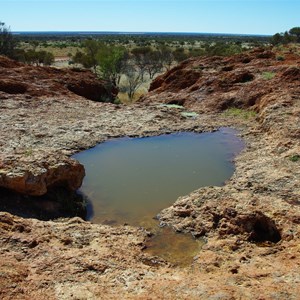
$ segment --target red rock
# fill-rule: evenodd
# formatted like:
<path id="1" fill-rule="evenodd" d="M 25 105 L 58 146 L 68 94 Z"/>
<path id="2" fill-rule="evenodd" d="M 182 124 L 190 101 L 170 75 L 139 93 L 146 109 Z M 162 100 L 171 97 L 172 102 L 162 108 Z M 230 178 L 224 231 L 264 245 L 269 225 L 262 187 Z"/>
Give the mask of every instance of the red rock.
<path id="1" fill-rule="evenodd" d="M 277 61 L 275 52 L 263 49 L 257 49 L 246 53 L 240 54 L 230 57 L 203 57 L 191 59 L 183 62 L 169 71 L 155 79 L 151 84 L 149 92 L 146 96 L 141 97 L 140 102 L 149 103 L 176 103 L 180 98 L 185 107 L 203 112 L 220 111 L 233 107 L 244 108 L 250 108 L 257 111 L 261 110 L 269 103 L 264 100 L 264 95 L 268 95 L 269 100 L 271 92 L 278 96 L 279 90 L 281 94 L 290 93 L 286 90 L 290 89 L 288 82 L 294 82 L 300 80 L 299 68 L 294 65 L 300 63 L 299 56 L 290 54 L 284 61 Z M 265 79 L 263 75 L 266 71 L 274 74 L 279 74 L 270 79 Z"/>
<path id="2" fill-rule="evenodd" d="M 24 94 L 29 96 L 40 97 L 60 95 L 64 95 L 70 98 L 74 97 L 81 96 L 87 99 L 96 101 L 111 100 L 115 98 L 118 92 L 118 90 L 114 87 L 110 89 L 107 88 L 107 82 L 99 79 L 90 71 L 84 70 L 79 71 L 70 69 L 59 69 L 48 67 L 37 67 L 23 64 L 4 57 L 0 56 L 0 72 L 5 79 L 0 79 L 0 92 L 12 94 Z"/>

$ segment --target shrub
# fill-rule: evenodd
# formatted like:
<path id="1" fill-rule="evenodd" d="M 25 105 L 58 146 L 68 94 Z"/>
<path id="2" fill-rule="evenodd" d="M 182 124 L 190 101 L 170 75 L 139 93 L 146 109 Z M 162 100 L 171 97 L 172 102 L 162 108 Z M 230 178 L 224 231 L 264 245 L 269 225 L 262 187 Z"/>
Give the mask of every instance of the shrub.
<path id="1" fill-rule="evenodd" d="M 270 80 L 274 78 L 276 74 L 272 72 L 263 72 L 262 75 L 263 79 L 268 80 Z"/>
<path id="2" fill-rule="evenodd" d="M 224 111 L 224 116 L 229 117 L 233 116 L 234 117 L 239 117 L 244 119 L 248 119 L 256 117 L 257 113 L 255 111 L 242 109 L 232 107 L 234 108 L 230 108 Z"/>
<path id="3" fill-rule="evenodd" d="M 15 40 L 13 37 L 12 33 L 10 32 L 10 28 L 5 25 L 6 24 L 0 21 L 0 55 L 4 55 L 12 58 L 14 57 L 14 53 L 16 44 Z"/>
<path id="4" fill-rule="evenodd" d="M 300 160 L 300 155 L 298 154 L 294 155 L 293 154 L 290 158 L 289 156 L 289 160 L 293 162 L 296 162 Z"/>
<path id="5" fill-rule="evenodd" d="M 284 56 L 280 56 L 280 55 L 276 57 L 276 60 L 279 61 L 284 61 L 285 59 L 285 57 Z"/>

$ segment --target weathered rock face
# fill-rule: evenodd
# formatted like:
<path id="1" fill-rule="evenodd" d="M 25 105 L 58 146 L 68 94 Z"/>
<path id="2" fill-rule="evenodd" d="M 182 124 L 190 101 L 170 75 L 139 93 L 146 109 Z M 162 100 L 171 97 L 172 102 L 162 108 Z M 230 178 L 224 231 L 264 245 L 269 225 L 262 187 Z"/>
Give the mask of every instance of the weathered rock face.
<path id="1" fill-rule="evenodd" d="M 10 94 L 22 94 L 26 93 L 27 89 L 28 89 L 28 85 L 27 85 L 22 82 L 16 82 L 15 80 L 7 79 L 2 79 L 0 82 L 0 91 Z"/>
<path id="2" fill-rule="evenodd" d="M 0 187 L 7 188 L 20 193 L 36 196 L 46 194 L 48 187 L 59 186 L 64 186 L 72 190 L 76 190 L 81 186 L 83 178 L 85 175 L 84 167 L 79 162 L 63 157 L 55 157 L 59 163 L 55 164 L 51 164 L 51 159 L 53 162 L 53 157 L 49 160 L 44 159 L 40 161 L 38 166 L 31 170 L 25 169 L 13 170 L 8 173 L 2 172 L 0 179 Z M 2 163 L 2 168 L 4 169 L 6 165 L 5 159 Z"/>
<path id="3" fill-rule="evenodd" d="M 236 165 L 236 170 L 234 175 L 223 187 L 203 188 L 177 200 L 172 206 L 162 211 L 159 216 L 162 225 L 173 226 L 178 232 L 190 232 L 195 236 L 216 237 L 223 239 L 229 236 L 237 236 L 240 241 L 256 243 L 263 242 L 277 243 L 284 239 L 297 239 L 298 233 L 298 217 L 300 213 L 298 200 L 300 191 L 299 181 L 300 175 L 299 163 L 297 159 L 293 160 L 300 151 L 299 119 L 300 115 L 300 81 L 299 54 L 288 52 L 285 61 L 276 61 L 276 54 L 270 51 L 265 52 L 255 51 L 250 53 L 245 57 L 240 55 L 229 58 L 207 58 L 187 61 L 181 67 L 196 69 L 197 63 L 206 68 L 211 67 L 211 74 L 199 79 L 198 84 L 202 81 L 204 89 L 190 92 L 190 87 L 180 91 L 184 104 L 196 110 L 223 110 L 229 107 L 239 107 L 252 108 L 258 112 L 256 120 L 259 122 L 251 128 L 243 132 L 247 148 L 235 159 Z M 157 89 L 158 95 L 154 91 L 143 101 L 164 101 L 165 89 L 163 84 Z M 211 93 L 204 98 L 203 93 L 207 92 L 207 86 L 212 87 Z M 173 93 L 168 99 L 173 99 L 178 96 Z"/>
<path id="4" fill-rule="evenodd" d="M 90 100 L 104 102 L 109 102 L 116 97 L 118 93 L 118 89 L 115 87 L 110 88 L 102 82 L 95 83 L 94 80 L 90 80 L 86 78 L 83 81 L 82 79 L 76 80 L 76 78 L 72 78 L 72 80 L 68 80 L 68 82 L 66 86 L 70 91 L 78 95 L 88 99 Z"/>
<path id="5" fill-rule="evenodd" d="M 177 232 L 191 232 L 195 237 L 208 236 L 217 236 L 222 239 L 228 236 L 235 236 L 239 237 L 240 241 L 245 241 L 253 243 L 278 243 L 281 239 L 281 229 L 284 233 L 283 227 L 279 229 L 275 221 L 265 214 L 271 211 L 263 213 L 264 209 L 258 205 L 247 207 L 247 211 L 236 205 L 237 201 L 232 197 L 230 192 L 225 187 L 217 188 L 203 188 L 195 192 L 188 196 L 178 199 L 173 206 L 162 211 L 162 213 L 158 216 L 162 225 L 168 225 L 172 224 Z M 297 225 L 292 222 L 284 229 L 289 230 Z M 241 201 L 237 203 L 241 205 Z"/>
<path id="6" fill-rule="evenodd" d="M 164 108 L 136 106 L 132 107 L 119 106 L 89 101 L 81 97 L 34 97 L 30 98 L 25 94 L 10 94 L 2 92 L 0 96 L 0 120 L 1 124 L 0 155 L 0 187 L 7 188 L 28 195 L 41 195 L 46 193 L 49 187 L 61 185 L 75 191 L 81 184 L 84 174 L 84 167 L 69 157 L 76 152 L 93 146 L 109 138 L 118 137 L 126 135 L 137 136 L 152 135 L 182 130 L 202 130 L 203 126 L 196 127 L 191 120 L 185 119 L 175 113 Z M 207 128 L 214 128 L 208 124 Z"/>
<path id="7" fill-rule="evenodd" d="M 22 219 L 6 213 L 0 213 L 0 272 L 0 299 L 71 299 L 75 296 L 80 299 L 120 299 L 120 294 L 123 299 L 219 299 L 297 299 L 300 291 L 299 284 L 299 246 L 294 240 L 286 241 L 275 247 L 259 247 L 251 243 L 243 243 L 230 235 L 225 239 L 211 239 L 198 254 L 191 268 L 183 269 L 172 267 L 156 257 L 152 257 L 142 251 L 147 234 L 143 229 L 127 226 L 113 227 L 85 222 L 78 218 L 53 222 L 44 222 L 32 219 Z"/>
<path id="8" fill-rule="evenodd" d="M 118 92 L 116 88 L 110 89 L 107 88 L 107 81 L 97 79 L 95 75 L 90 71 L 66 69 L 57 69 L 49 67 L 37 67 L 25 65 L 14 61 L 0 55 L 0 70 L 1 74 L 0 83 L 0 95 L 6 97 L 3 93 L 14 94 L 25 94 L 28 98 L 33 97 L 59 96 L 72 97 L 81 96 L 87 99 L 97 101 L 110 100 L 115 98 Z"/>
<path id="9" fill-rule="evenodd" d="M 21 102 L 16 106 L 25 108 L 28 103 L 31 108 L 39 106 L 40 99 L 48 97 L 63 96 L 70 101 L 83 97 L 87 99 L 98 101 L 112 99 L 116 96 L 118 90 L 106 88 L 107 82 L 98 80 L 90 71 L 77 71 L 56 69 L 47 67 L 35 67 L 22 64 L 0 56 L 0 92 L 1 108 L 6 107 L 11 98 Z M 84 174 L 84 167 L 77 162 L 60 153 L 51 154 L 39 153 L 32 144 L 23 154 L 19 155 L 18 167 L 10 168 L 11 162 L 16 160 L 16 157 L 12 158 L 5 156 L 3 152 L 0 156 L 0 187 L 7 188 L 20 193 L 31 195 L 42 195 L 46 193 L 48 188 L 57 185 L 62 185 L 72 190 L 78 189 L 81 185 Z M 35 137 L 40 140 L 47 132 L 52 130 L 41 124 L 43 130 Z M 21 127 L 24 126 L 16 120 L 15 127 L 19 127 L 20 132 L 26 133 Z M 47 107 L 42 113 L 48 118 L 52 119 L 51 113 L 47 114 Z M 7 122 L 4 118 L 2 126 L 5 128 Z M 41 112 L 36 112 L 36 118 L 39 118 Z M 32 155 L 33 151 L 37 155 L 33 159 Z M 15 147 L 13 152 L 21 151 Z M 23 168 L 22 161 L 28 166 Z M 23 112 L 24 119 L 26 119 L 26 112 Z"/>
<path id="10" fill-rule="evenodd" d="M 69 158 L 73 153 L 93 146 L 109 138 L 124 136 L 144 136 L 180 131 L 210 131 L 222 126 L 232 126 L 237 128 L 245 141 L 245 150 L 235 158 L 236 169 L 234 175 L 222 187 L 205 187 L 180 198 L 170 207 L 160 212 L 159 219 L 162 225 L 172 226 L 176 231 L 191 233 L 196 237 L 203 237 L 206 242 L 201 251 L 195 257 L 191 267 L 180 269 L 164 263 L 158 257 L 151 257 L 142 251 L 147 233 L 140 229 L 123 226 L 114 228 L 82 221 L 78 218 L 56 222 L 44 222 L 32 219 L 24 219 L 0 212 L 0 297 L 4 299 L 70 299 L 74 297 L 86 299 L 130 299 L 298 299 L 300 292 L 299 280 L 300 252 L 300 207 L 299 203 L 300 187 L 300 109 L 299 54 L 287 52 L 284 61 L 277 61 L 272 51 L 257 51 L 228 58 L 206 58 L 187 61 L 153 82 L 153 91 L 143 99 L 144 103 L 131 106 L 118 106 L 90 101 L 75 95 L 71 101 L 67 87 L 55 96 L 38 96 L 38 91 L 27 94 L 38 86 L 27 81 L 25 94 L 0 92 L 0 177 L 3 182 L 18 180 L 21 174 L 28 174 L 37 185 L 34 189 L 30 182 L 20 181 L 20 189 L 35 193 L 46 186 L 54 186 L 55 182 L 75 187 L 78 183 L 77 179 L 84 170 Z M 217 112 L 230 106 L 251 107 L 257 111 L 257 116 L 249 119 L 238 116 L 232 116 Z M 180 109 L 158 106 L 153 102 L 180 103 L 200 113 L 190 118 L 182 116 Z M 39 204 L 46 209 L 55 211 L 56 207 L 46 201 Z M 50 173 L 48 177 L 44 175 L 45 169 Z M 62 177 L 55 170 L 62 171 Z M 17 63 L 11 69 L 19 67 Z"/>
<path id="11" fill-rule="evenodd" d="M 300 81 L 299 70 L 300 59 L 298 55 L 289 53 L 284 61 L 277 61 L 275 52 L 257 49 L 246 54 L 237 55 L 229 58 L 225 57 L 193 58 L 183 62 L 168 72 L 156 78 L 152 83 L 149 90 L 150 93 L 140 99 L 141 102 L 151 103 L 155 102 L 177 104 L 199 111 L 207 112 L 224 110 L 230 107 L 246 108 L 249 107 L 257 111 L 266 106 L 263 96 L 273 94 L 279 96 L 291 92 L 295 87 L 295 83 Z"/>

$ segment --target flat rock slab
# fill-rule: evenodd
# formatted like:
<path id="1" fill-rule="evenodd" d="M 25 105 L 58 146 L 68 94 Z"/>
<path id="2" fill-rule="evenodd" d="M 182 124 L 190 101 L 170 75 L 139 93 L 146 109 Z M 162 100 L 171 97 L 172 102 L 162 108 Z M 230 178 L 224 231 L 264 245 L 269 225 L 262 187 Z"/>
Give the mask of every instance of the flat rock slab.
<path id="1" fill-rule="evenodd" d="M 177 231 L 191 233 L 197 236 L 204 236 L 206 244 L 195 258 L 191 267 L 180 269 L 148 255 L 143 250 L 148 233 L 143 230 L 127 226 L 113 227 L 85 222 L 78 218 L 51 222 L 19 218 L 6 213 L 0 213 L 0 295 L 2 299 L 119 299 L 121 294 L 123 299 L 299 299 L 300 235 L 300 162 L 297 158 L 300 153 L 300 89 L 298 67 L 299 55 L 287 53 L 285 62 L 277 62 L 275 55 L 269 52 L 260 51 L 245 56 L 241 55 L 225 59 L 204 58 L 187 61 L 157 81 L 150 94 L 143 99 L 144 103 L 128 106 L 97 103 L 76 95 L 56 93 L 29 94 L 29 90 L 44 86 L 20 87 L 19 93 L 0 91 L 0 187 L 35 195 L 44 193 L 51 185 L 63 184 L 75 189 L 81 182 L 85 169 L 69 157 L 74 153 L 91 147 L 110 138 L 124 136 L 141 137 L 180 131 L 210 131 L 222 126 L 233 126 L 239 129 L 246 144 L 245 150 L 235 159 L 236 171 L 230 180 L 222 187 L 206 187 L 180 198 L 170 207 L 163 210 L 159 216 L 162 223 L 171 226 Z M 247 119 L 242 116 L 229 116 L 219 111 L 225 105 L 237 105 L 243 96 L 248 96 L 242 106 L 255 108 L 258 116 Z M 181 103 L 199 113 L 191 118 L 181 115 L 182 110 L 158 105 L 185 99 Z M 266 82 L 261 72 L 277 72 L 273 80 Z M 179 69 L 198 70 L 198 81 L 194 72 Z M 20 68 L 18 64 L 4 68 Z M 178 81 L 171 83 L 170 75 Z M 45 90 L 52 85 L 46 83 Z M 225 73 L 223 80 L 219 75 Z M 7 87 L 11 82 L 2 84 Z M 37 76 L 36 71 L 31 77 Z"/>
<path id="2" fill-rule="evenodd" d="M 184 117 L 172 110 L 155 106 L 143 107 L 143 105 L 125 106 L 99 103 L 80 98 L 73 99 L 65 98 L 26 99 L 22 96 L 15 96 L 2 100 L 0 95 L 1 147 L 0 162 L 0 186 L 12 189 L 19 192 L 34 195 L 41 195 L 47 191 L 47 187 L 57 183 L 64 182 L 72 189 L 77 189 L 81 184 L 85 169 L 77 162 L 68 157 L 74 153 L 91 147 L 110 138 L 125 136 L 134 136 L 139 137 L 179 131 L 192 130 L 200 131 L 213 129 L 213 124 L 201 125 L 202 121 L 194 122 Z"/>

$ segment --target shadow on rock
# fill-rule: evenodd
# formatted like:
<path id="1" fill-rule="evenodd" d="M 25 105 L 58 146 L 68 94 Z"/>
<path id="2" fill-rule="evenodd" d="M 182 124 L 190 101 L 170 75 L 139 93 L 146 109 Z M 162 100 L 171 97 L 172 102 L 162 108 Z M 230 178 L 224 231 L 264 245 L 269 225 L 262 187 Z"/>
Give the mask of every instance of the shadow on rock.
<path id="1" fill-rule="evenodd" d="M 63 187 L 54 187 L 48 190 L 47 194 L 40 196 L 30 196 L 17 193 L 8 189 L 0 188 L 0 211 L 4 211 L 19 216 L 26 218 L 34 218 L 42 220 L 48 220 L 60 218 L 73 217 L 78 216 L 85 220 L 87 217 L 87 201 L 85 196 L 76 192 L 72 191 Z"/>

